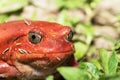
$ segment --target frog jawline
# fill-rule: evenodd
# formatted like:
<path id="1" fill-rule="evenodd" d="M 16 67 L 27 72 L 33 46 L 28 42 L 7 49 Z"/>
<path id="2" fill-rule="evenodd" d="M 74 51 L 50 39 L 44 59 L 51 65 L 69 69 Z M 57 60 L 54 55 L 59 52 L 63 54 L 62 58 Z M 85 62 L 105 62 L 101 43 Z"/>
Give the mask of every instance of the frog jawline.
<path id="1" fill-rule="evenodd" d="M 49 75 L 49 74 L 53 74 L 56 73 L 56 68 L 59 66 L 63 65 L 67 65 L 68 60 L 69 62 L 70 57 L 67 57 L 67 58 L 60 62 L 58 63 L 60 64 L 54 65 L 54 67 L 51 66 L 51 67 L 44 68 L 46 67 L 42 68 L 44 69 L 39 70 L 34 67 L 30 65 L 21 63 L 19 62 L 15 62 L 16 67 L 22 74 L 23 75 L 17 77 L 20 77 L 31 80 L 32 78 L 32 80 L 35 79 L 43 79 Z"/>

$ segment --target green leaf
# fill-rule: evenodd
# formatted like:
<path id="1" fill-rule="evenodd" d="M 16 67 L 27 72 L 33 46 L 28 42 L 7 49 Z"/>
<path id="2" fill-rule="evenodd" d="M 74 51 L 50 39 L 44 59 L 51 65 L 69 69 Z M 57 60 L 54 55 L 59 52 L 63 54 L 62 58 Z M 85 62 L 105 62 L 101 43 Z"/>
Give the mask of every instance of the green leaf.
<path id="1" fill-rule="evenodd" d="M 110 73 L 109 72 L 108 67 L 109 55 L 108 56 L 109 53 L 104 49 L 100 49 L 99 56 L 100 54 L 101 64 L 102 66 L 104 70 L 103 70 L 105 73 L 106 74 Z"/>
<path id="2" fill-rule="evenodd" d="M 56 3 L 59 8 L 63 7 L 64 8 L 73 9 L 83 7 L 85 4 L 86 0 L 56 0 Z M 66 6 L 66 4 L 67 4 L 67 5 Z"/>
<path id="3" fill-rule="evenodd" d="M 96 66 L 91 63 L 87 62 L 83 62 L 81 63 L 80 63 L 79 67 L 80 69 L 84 69 L 86 72 L 90 73 L 92 80 L 94 79 L 97 80 L 99 79 L 99 71 Z"/>
<path id="4" fill-rule="evenodd" d="M 120 53 L 120 40 L 118 40 L 115 44 L 114 49 L 117 53 Z"/>
<path id="5" fill-rule="evenodd" d="M 81 23 L 76 27 L 75 31 L 80 34 L 84 35 L 86 40 L 83 42 L 86 42 L 87 46 L 88 44 L 89 46 L 92 41 L 94 37 L 94 29 L 91 23 L 83 24 L 85 23 Z"/>
<path id="6" fill-rule="evenodd" d="M 79 60 L 81 58 L 85 55 L 88 49 L 88 46 L 85 44 L 81 42 L 77 42 L 73 45 L 75 45 L 75 55 L 74 53 L 75 58 Z"/>
<path id="7" fill-rule="evenodd" d="M 5 22 L 8 18 L 8 15 L 4 14 L 1 14 L 0 17 L 0 23 L 1 23 Z"/>
<path id="8" fill-rule="evenodd" d="M 84 71 L 81 70 L 77 68 L 71 67 L 60 67 L 57 69 L 60 73 L 65 79 L 66 80 L 89 80 L 89 78 L 88 74 Z"/>
<path id="9" fill-rule="evenodd" d="M 112 55 L 111 55 L 109 60 L 108 65 L 109 74 L 113 74 L 116 73 L 118 63 L 118 59 L 115 51 L 113 51 Z"/>
<path id="10" fill-rule="evenodd" d="M 82 27 L 86 36 L 86 43 L 89 45 L 93 39 L 94 35 L 94 30 L 91 23 L 89 23 L 86 25 L 82 24 Z"/>
<path id="11" fill-rule="evenodd" d="M 15 11 L 20 9 L 28 4 L 28 0 L 0 0 L 0 13 L 3 13 Z"/>
<path id="12" fill-rule="evenodd" d="M 47 77 L 46 80 L 54 80 L 54 79 L 53 75 L 51 75 Z"/>
<path id="13" fill-rule="evenodd" d="M 73 17 L 69 15 L 67 10 L 62 10 L 58 16 L 56 20 L 58 23 L 63 24 L 68 26 L 75 27 L 73 26 L 81 20 L 76 16 L 75 15 L 73 19 Z"/>
<path id="14" fill-rule="evenodd" d="M 97 69 L 101 70 L 99 69 L 102 69 L 100 63 L 98 59 L 90 59 L 90 62 L 94 64 L 97 68 Z"/>
<path id="15" fill-rule="evenodd" d="M 120 80 L 120 72 L 118 72 L 118 73 L 106 75 L 102 75 L 99 80 Z"/>

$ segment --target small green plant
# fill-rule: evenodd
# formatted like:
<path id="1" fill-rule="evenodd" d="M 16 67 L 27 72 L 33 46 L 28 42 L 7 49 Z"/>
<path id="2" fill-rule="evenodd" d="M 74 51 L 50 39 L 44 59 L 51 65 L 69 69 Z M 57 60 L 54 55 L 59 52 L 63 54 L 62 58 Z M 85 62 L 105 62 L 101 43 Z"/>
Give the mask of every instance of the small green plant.
<path id="1" fill-rule="evenodd" d="M 87 62 L 80 62 L 77 68 L 75 67 L 59 67 L 58 70 L 60 73 L 65 79 L 66 80 L 119 80 L 120 76 L 120 74 L 118 71 L 117 73 L 118 64 L 118 60 L 117 56 L 116 51 L 113 50 L 112 52 L 108 52 L 107 50 L 103 49 L 101 49 L 99 53 L 100 57 L 100 61 L 99 62 L 101 65 L 101 69 L 98 69 L 93 63 Z"/>

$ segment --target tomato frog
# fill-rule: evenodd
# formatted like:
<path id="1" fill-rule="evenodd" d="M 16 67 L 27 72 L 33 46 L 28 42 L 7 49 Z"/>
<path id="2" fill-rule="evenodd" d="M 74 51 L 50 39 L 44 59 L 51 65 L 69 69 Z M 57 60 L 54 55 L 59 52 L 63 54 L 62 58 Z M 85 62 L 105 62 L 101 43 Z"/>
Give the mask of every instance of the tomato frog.
<path id="1" fill-rule="evenodd" d="M 70 27 L 64 26 L 54 22 L 39 21 L 23 20 L 19 20 L 17 21 L 13 21 L 7 22 L 0 24 L 0 80 L 5 79 L 13 79 L 17 77 L 18 79 L 23 80 L 28 80 L 45 79 L 48 75 L 57 73 L 56 72 L 56 68 L 60 66 L 66 65 L 71 65 L 72 63 L 71 61 L 73 60 L 74 46 L 72 42 L 72 31 Z"/>

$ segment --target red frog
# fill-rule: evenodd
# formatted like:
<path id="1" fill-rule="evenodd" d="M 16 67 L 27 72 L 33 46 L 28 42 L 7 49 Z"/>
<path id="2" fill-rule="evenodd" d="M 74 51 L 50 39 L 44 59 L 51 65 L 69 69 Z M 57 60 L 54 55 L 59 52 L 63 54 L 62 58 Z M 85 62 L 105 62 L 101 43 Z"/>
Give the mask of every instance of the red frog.
<path id="1" fill-rule="evenodd" d="M 10 78 L 14 79 L 16 77 L 23 80 L 24 80 L 45 79 L 48 75 L 57 73 L 56 72 L 56 68 L 62 65 L 67 65 L 71 64 L 73 59 L 74 47 L 72 41 L 72 31 L 69 27 L 61 25 L 57 23 L 41 21 L 19 20 L 21 21 L 13 21 L 0 24 L 0 80 L 5 78 L 9 80 Z"/>

